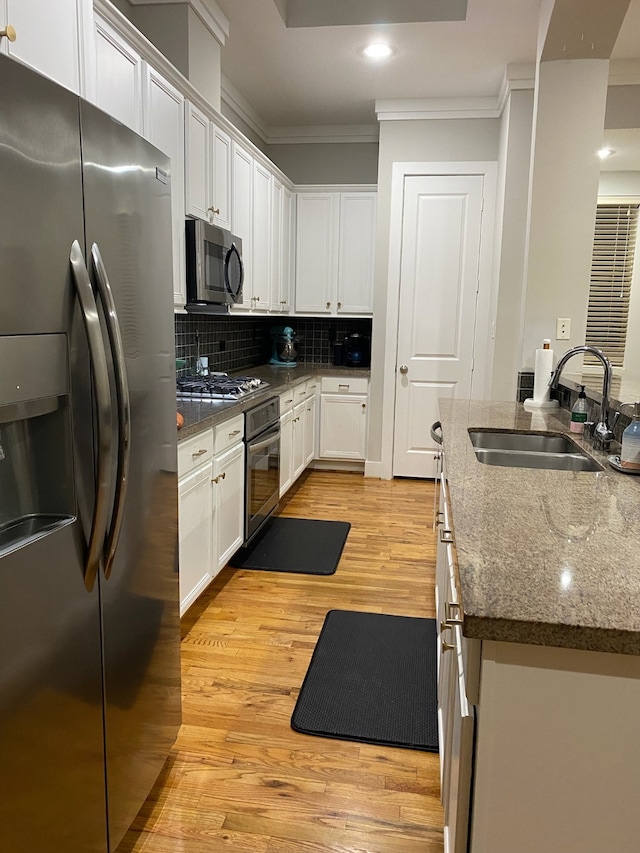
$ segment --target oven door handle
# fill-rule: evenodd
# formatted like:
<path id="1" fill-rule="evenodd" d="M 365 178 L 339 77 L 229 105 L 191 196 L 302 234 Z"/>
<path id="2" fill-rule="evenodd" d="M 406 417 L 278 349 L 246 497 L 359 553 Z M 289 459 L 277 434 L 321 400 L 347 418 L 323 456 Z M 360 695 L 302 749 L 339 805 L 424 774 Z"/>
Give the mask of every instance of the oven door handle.
<path id="1" fill-rule="evenodd" d="M 280 428 L 278 426 L 265 435 L 259 442 L 255 443 L 251 441 L 247 444 L 248 453 L 252 454 L 256 453 L 272 444 L 275 439 L 279 438 L 280 434 Z"/>

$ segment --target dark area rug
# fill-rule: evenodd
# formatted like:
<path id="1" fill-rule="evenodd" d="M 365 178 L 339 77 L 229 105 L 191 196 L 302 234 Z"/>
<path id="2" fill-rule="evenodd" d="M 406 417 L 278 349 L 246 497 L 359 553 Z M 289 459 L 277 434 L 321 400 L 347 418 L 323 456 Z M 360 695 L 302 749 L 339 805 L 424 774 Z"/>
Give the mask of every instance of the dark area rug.
<path id="1" fill-rule="evenodd" d="M 321 575 L 330 575 L 336 571 L 351 525 L 347 522 L 303 519 L 283 517 L 273 517 L 250 545 L 239 550 L 231 561 L 231 565 L 236 568 Z"/>
<path id="2" fill-rule="evenodd" d="M 436 752 L 438 748 L 437 703 L 436 626 L 435 619 L 385 615 L 333 609 L 327 614 L 291 719 L 292 729 L 307 734 Z"/>

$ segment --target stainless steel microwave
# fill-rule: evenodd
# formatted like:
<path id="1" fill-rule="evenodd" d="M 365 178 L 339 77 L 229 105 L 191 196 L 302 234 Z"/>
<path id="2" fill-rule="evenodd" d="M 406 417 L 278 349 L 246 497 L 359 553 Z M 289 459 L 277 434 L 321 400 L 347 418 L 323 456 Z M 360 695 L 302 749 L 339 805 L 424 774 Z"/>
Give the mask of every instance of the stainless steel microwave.
<path id="1" fill-rule="evenodd" d="M 242 303 L 244 272 L 242 257 L 242 240 L 234 236 L 228 231 L 200 220 L 187 219 L 185 223 L 186 247 L 186 270 L 187 310 L 202 313 L 219 313 L 228 311 L 230 305 Z"/>

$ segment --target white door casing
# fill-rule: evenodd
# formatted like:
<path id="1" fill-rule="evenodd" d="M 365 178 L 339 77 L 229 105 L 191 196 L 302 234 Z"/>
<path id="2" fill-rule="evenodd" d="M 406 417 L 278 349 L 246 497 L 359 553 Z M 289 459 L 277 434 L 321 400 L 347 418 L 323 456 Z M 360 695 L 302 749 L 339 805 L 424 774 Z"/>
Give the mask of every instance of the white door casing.
<path id="1" fill-rule="evenodd" d="M 393 170 L 384 395 L 393 404 L 384 406 L 381 476 L 436 477 L 435 444 L 431 441 L 429 427 L 438 417 L 438 397 L 484 397 L 484 390 L 491 272 L 496 165 L 489 163 L 396 163 Z"/>

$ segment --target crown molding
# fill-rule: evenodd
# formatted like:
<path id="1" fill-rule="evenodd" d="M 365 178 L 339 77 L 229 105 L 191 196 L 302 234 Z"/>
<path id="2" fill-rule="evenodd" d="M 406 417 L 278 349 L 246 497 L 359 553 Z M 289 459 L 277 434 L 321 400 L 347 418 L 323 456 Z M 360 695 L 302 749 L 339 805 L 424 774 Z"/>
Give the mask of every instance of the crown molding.
<path id="1" fill-rule="evenodd" d="M 498 118 L 500 114 L 498 95 L 483 97 L 414 99 L 376 100 L 375 105 L 378 121 L 394 121 L 436 119 Z"/>
<path id="2" fill-rule="evenodd" d="M 507 64 L 505 72 L 498 96 L 498 102 L 501 115 L 510 94 L 513 91 L 533 90 L 535 86 L 536 67 L 534 63 L 526 64 Z"/>
<path id="3" fill-rule="evenodd" d="M 221 100 L 229 106 L 235 113 L 263 142 L 267 143 L 268 133 L 268 129 L 261 117 L 253 107 L 236 88 L 226 76 L 227 75 L 221 74 Z"/>
<path id="4" fill-rule="evenodd" d="M 334 126 L 306 126 L 270 127 L 267 142 L 271 144 L 299 144 L 322 143 L 379 143 L 379 130 L 378 125 L 336 125 Z"/>
<path id="5" fill-rule="evenodd" d="M 229 21 L 214 0 L 127 0 L 132 5 L 161 5 L 178 4 L 189 5 L 200 19 L 209 31 L 223 47 L 229 35 Z"/>
<path id="6" fill-rule="evenodd" d="M 221 99 L 266 145 L 288 144 L 379 142 L 378 125 L 297 126 L 270 127 L 266 125 L 263 119 L 226 76 L 221 75 Z"/>

